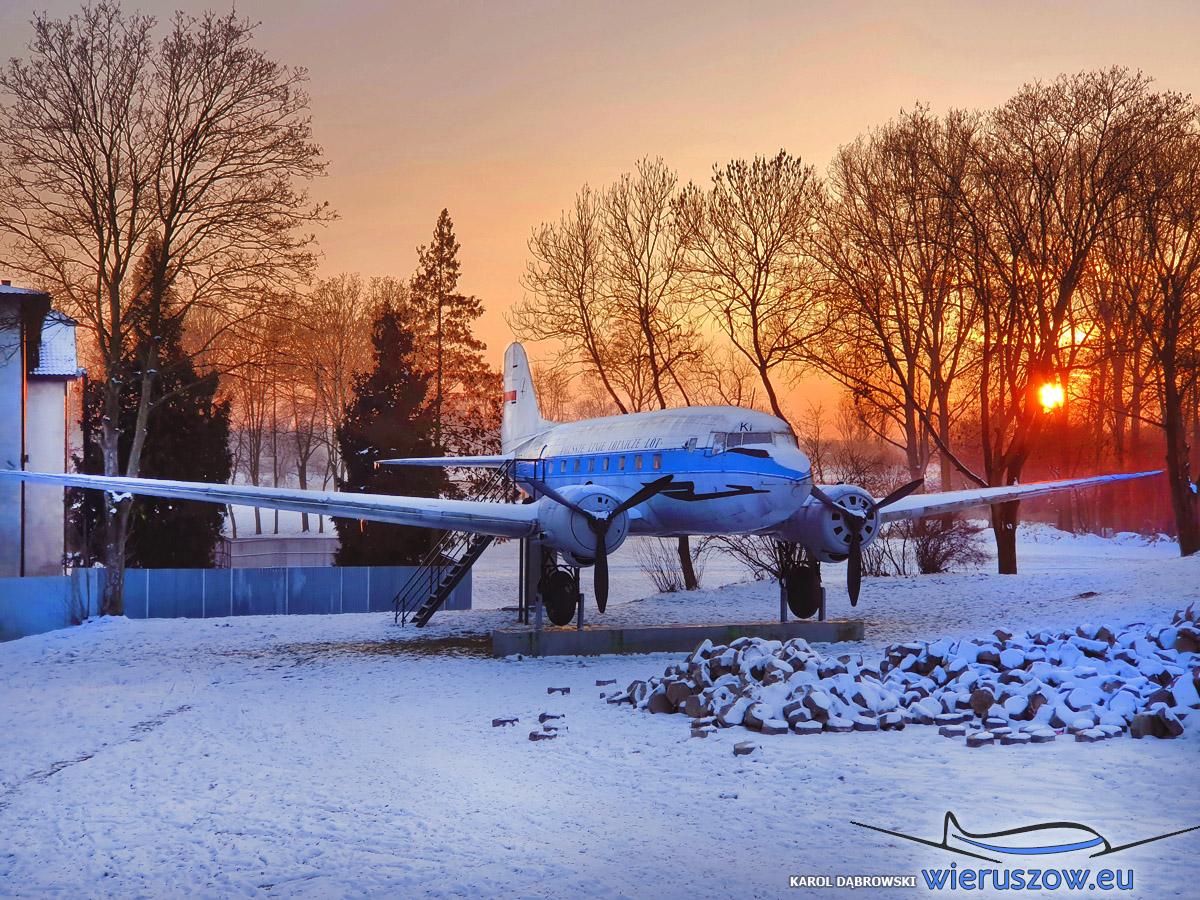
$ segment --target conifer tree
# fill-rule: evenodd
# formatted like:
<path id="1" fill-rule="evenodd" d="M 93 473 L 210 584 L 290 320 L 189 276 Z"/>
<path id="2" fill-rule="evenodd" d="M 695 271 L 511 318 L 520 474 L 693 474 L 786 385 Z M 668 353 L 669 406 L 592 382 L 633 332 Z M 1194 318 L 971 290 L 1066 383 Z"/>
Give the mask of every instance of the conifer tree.
<path id="1" fill-rule="evenodd" d="M 470 402 L 490 374 L 482 355 L 487 346 L 473 335 L 472 327 L 483 311 L 481 299 L 458 292 L 461 265 L 458 259 L 459 246 L 448 210 L 443 208 L 438 218 L 431 243 L 418 249 L 419 267 L 412 280 L 410 303 L 414 333 L 420 350 L 419 365 L 431 373 L 431 407 L 433 426 L 432 440 L 438 453 L 482 452 L 476 447 L 464 447 L 461 443 L 484 424 L 454 422 L 472 409 Z"/>
<path id="2" fill-rule="evenodd" d="M 413 359 L 414 335 L 406 325 L 404 311 L 388 304 L 382 308 L 373 326 L 374 366 L 355 380 L 353 395 L 336 434 L 347 476 L 337 484 L 340 491 L 437 497 L 445 484 L 441 470 L 374 466 L 379 459 L 434 455 L 433 422 L 432 411 L 426 402 L 431 375 L 416 366 Z M 405 565 L 419 562 L 439 534 L 434 530 L 339 518 L 334 520 L 341 543 L 335 562 L 339 565 Z"/>

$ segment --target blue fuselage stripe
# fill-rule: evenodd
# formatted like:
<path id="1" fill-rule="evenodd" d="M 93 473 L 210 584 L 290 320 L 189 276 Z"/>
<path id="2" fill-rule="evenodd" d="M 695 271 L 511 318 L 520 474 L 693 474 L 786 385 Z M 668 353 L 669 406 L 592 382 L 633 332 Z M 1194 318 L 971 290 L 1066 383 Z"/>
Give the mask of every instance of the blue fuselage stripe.
<path id="1" fill-rule="evenodd" d="M 952 835 L 958 840 L 982 849 L 994 852 L 1011 854 L 1028 855 L 1057 854 L 1101 846 L 1104 842 L 1102 838 L 1097 837 L 1087 841 L 1042 847 L 1006 847 L 984 843 L 957 835 Z"/>
<path id="2" fill-rule="evenodd" d="M 677 449 L 673 450 L 645 450 L 633 452 L 552 456 L 536 461 L 518 461 L 517 480 L 535 475 L 535 466 L 542 479 L 555 486 L 582 483 L 603 478 L 656 478 L 669 473 L 677 478 L 690 478 L 696 476 L 715 476 L 723 478 L 736 478 L 740 476 L 772 477 L 791 482 L 808 480 L 812 473 L 788 468 L 769 457 L 755 457 L 733 452 L 711 454 L 701 449 L 694 450 Z M 635 457 L 642 457 L 642 469 L 636 469 Z M 662 460 L 659 468 L 654 467 L 655 456 Z M 625 459 L 625 469 L 618 468 L 621 457 Z M 602 463 L 607 458 L 610 467 L 605 471 Z M 577 460 L 580 468 L 574 468 Z"/>

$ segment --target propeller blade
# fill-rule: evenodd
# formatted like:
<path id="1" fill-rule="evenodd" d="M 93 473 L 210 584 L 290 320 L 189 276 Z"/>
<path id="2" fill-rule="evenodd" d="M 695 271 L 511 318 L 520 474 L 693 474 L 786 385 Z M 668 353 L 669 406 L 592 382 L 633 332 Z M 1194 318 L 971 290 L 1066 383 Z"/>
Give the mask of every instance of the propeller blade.
<path id="1" fill-rule="evenodd" d="M 862 568 L 862 544 L 860 532 L 854 531 L 851 538 L 847 572 L 847 583 L 849 596 L 852 607 L 857 605 L 861 586 Z"/>
<path id="2" fill-rule="evenodd" d="M 594 591 L 597 608 L 600 613 L 604 613 L 607 605 L 609 583 L 607 542 L 606 544 L 607 528 L 603 532 L 597 531 L 596 559 L 594 566 Z"/>
<path id="3" fill-rule="evenodd" d="M 918 479 L 900 487 L 888 494 L 885 498 L 874 504 L 874 509 L 879 510 L 888 506 L 909 495 L 923 485 L 924 479 Z"/>
<path id="4" fill-rule="evenodd" d="M 810 486 L 812 495 L 816 497 L 819 501 L 832 510 L 840 512 L 845 510 L 840 506 L 820 488 L 814 482 Z"/>
<path id="5" fill-rule="evenodd" d="M 924 479 L 918 479 L 902 486 L 871 506 L 868 510 L 858 511 L 837 503 L 814 483 L 811 487 L 811 494 L 832 511 L 841 514 L 850 534 L 849 548 L 847 563 L 847 586 L 851 605 L 856 607 L 861 589 L 862 571 L 862 532 L 871 513 L 875 513 L 909 495 L 923 484 Z"/>
<path id="6" fill-rule="evenodd" d="M 590 521 L 603 521 L 592 512 L 581 507 L 544 482 L 532 477 L 527 480 L 536 490 L 569 509 L 585 516 Z"/>
<path id="7" fill-rule="evenodd" d="M 666 488 L 673 480 L 673 475 L 669 474 L 645 485 L 640 489 L 620 504 L 610 513 L 608 518 L 612 519 L 656 495 Z"/>

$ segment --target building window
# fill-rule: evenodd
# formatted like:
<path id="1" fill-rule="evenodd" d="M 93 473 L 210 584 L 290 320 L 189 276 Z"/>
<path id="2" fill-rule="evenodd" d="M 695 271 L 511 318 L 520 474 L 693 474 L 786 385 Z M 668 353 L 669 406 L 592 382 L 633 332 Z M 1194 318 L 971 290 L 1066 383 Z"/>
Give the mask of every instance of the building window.
<path id="1" fill-rule="evenodd" d="M 662 455 L 658 453 L 652 455 L 652 465 L 655 470 L 661 470 L 662 466 Z"/>

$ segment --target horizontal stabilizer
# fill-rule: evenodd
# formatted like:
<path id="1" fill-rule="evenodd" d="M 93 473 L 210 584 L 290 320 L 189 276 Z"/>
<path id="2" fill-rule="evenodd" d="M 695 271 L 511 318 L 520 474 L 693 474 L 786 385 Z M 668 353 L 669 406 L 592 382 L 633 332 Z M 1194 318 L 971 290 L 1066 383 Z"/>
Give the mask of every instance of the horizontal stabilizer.
<path id="1" fill-rule="evenodd" d="M 912 494 L 897 501 L 880 511 L 880 517 L 883 522 L 945 514 L 968 508 L 985 506 L 1015 500 L 1024 500 L 1067 490 L 1079 489 L 1104 484 L 1143 478 L 1161 474 L 1161 470 L 1135 473 L 1115 474 L 1065 480 L 924 494 Z"/>
<path id="2" fill-rule="evenodd" d="M 444 457 L 412 458 L 400 458 L 377 461 L 378 466 L 418 466 L 450 468 L 454 467 L 473 468 L 499 468 L 512 459 L 509 455 L 480 455 L 478 456 Z"/>

